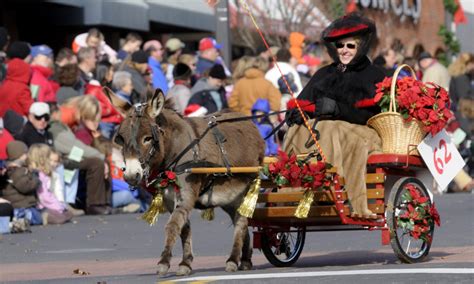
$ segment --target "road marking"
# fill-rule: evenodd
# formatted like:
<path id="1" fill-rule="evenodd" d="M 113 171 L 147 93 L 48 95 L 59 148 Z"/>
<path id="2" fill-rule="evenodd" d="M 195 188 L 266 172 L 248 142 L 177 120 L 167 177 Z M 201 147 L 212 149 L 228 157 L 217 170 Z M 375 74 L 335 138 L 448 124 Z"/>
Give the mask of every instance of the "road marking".
<path id="1" fill-rule="evenodd" d="M 385 269 L 363 270 L 330 271 L 316 272 L 305 272 L 283 273 L 248 274 L 227 275 L 207 276 L 195 277 L 173 280 L 169 282 L 209 281 L 228 280 L 262 279 L 275 278 L 315 277 L 332 276 L 368 275 L 395 274 L 474 274 L 474 268 L 420 268 L 418 269 Z"/>
<path id="2" fill-rule="evenodd" d="M 111 251 L 115 251 L 116 249 L 95 248 L 85 248 L 83 249 L 72 249 L 62 250 L 44 251 L 43 253 L 59 254 L 72 253 L 83 253 L 96 252 Z"/>

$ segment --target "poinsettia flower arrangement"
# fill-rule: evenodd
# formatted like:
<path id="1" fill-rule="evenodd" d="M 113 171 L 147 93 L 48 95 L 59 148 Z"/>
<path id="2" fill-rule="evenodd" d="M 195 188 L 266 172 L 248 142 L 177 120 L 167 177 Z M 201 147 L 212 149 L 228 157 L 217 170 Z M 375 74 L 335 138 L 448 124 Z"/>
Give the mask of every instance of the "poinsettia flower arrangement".
<path id="1" fill-rule="evenodd" d="M 450 109 L 450 101 L 448 93 L 444 88 L 434 83 L 424 83 L 411 77 L 405 77 L 396 81 L 395 104 L 398 111 L 407 122 L 416 119 L 422 123 L 425 131 L 435 135 L 444 128 L 449 120 L 453 115 Z M 390 97 L 390 91 L 392 78 L 387 77 L 381 82 L 376 84 L 377 90 L 373 101 L 378 104 L 383 112 L 389 111 Z"/>
<path id="2" fill-rule="evenodd" d="M 170 186 L 173 188 L 176 193 L 179 193 L 181 187 L 178 181 L 176 173 L 172 171 L 165 171 L 158 175 L 158 176 L 154 182 L 154 187 L 159 190 L 163 190 Z"/>
<path id="3" fill-rule="evenodd" d="M 435 224 L 440 227 L 440 217 L 434 203 L 430 204 L 429 197 L 423 196 L 421 195 L 419 190 L 413 185 L 407 185 L 407 191 L 402 196 L 402 204 L 404 205 L 404 209 L 398 217 L 397 225 L 405 230 L 415 239 L 421 239 L 429 243 L 432 241 L 430 233 L 431 227 Z"/>
<path id="4" fill-rule="evenodd" d="M 278 151 L 277 161 L 264 166 L 263 170 L 263 174 L 271 179 L 274 183 L 280 187 L 300 187 L 314 190 L 319 189 L 329 188 L 331 181 L 326 178 L 326 170 L 332 167 L 330 164 L 322 162 L 310 162 L 309 159 L 298 159 L 296 155 L 294 154 L 289 155 L 282 151 Z"/>

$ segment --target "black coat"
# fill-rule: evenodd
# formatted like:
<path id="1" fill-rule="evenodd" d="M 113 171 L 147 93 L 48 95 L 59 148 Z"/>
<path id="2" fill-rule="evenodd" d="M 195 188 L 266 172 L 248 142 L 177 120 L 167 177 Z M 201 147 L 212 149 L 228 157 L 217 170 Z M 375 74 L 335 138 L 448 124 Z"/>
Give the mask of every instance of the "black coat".
<path id="1" fill-rule="evenodd" d="M 366 124 L 367 120 L 374 115 L 380 112 L 380 108 L 373 103 L 372 99 L 375 95 L 375 84 L 383 80 L 385 76 L 383 71 L 379 68 L 372 65 L 369 59 L 363 55 L 356 64 L 346 65 L 344 72 L 338 68 L 338 64 L 334 63 L 319 70 L 311 79 L 299 95 L 298 99 L 311 101 L 316 103 L 316 112 L 318 112 L 317 100 L 325 97 L 334 100 L 338 109 L 336 113 L 324 116 L 323 119 L 341 120 L 357 124 Z"/>
<path id="2" fill-rule="evenodd" d="M 221 88 L 217 90 L 203 90 L 196 93 L 191 97 L 188 103 L 188 106 L 192 104 L 197 104 L 208 109 L 207 114 L 211 114 L 218 111 L 228 108 L 228 105 L 227 100 L 225 96 L 225 92 L 223 88 Z M 212 95 L 211 96 L 211 92 L 213 92 L 218 95 L 219 98 L 222 103 L 222 107 L 219 109 Z"/>
<path id="3" fill-rule="evenodd" d="M 45 132 L 43 134 L 39 133 L 29 121 L 23 126 L 22 130 L 14 137 L 14 138 L 23 142 L 29 147 L 34 144 L 39 143 L 46 144 L 52 147 L 53 145 L 53 140 L 52 136 L 46 128 Z"/>

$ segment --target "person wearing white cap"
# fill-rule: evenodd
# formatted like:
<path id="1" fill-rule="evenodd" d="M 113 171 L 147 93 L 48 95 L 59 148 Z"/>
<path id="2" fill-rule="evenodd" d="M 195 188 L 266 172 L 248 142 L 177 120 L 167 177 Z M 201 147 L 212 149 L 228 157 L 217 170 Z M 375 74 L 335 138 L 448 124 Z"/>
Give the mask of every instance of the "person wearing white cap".
<path id="1" fill-rule="evenodd" d="M 48 124 L 50 117 L 50 110 L 49 105 L 43 102 L 34 102 L 30 107 L 28 117 L 28 122 L 24 125 L 22 129 L 14 139 L 22 141 L 29 147 L 33 144 L 40 143 L 46 144 L 52 146 L 53 142 L 51 134 L 47 131 Z"/>

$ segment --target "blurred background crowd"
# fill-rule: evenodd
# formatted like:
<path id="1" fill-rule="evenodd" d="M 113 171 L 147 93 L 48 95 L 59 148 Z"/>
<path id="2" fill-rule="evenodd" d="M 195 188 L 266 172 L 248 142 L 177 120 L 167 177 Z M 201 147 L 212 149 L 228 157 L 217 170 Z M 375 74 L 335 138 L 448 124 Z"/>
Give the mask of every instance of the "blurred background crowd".
<path id="1" fill-rule="evenodd" d="M 188 41 L 176 33 L 161 37 L 132 29 L 122 29 L 120 44 L 110 43 L 104 29 L 110 31 L 109 27 L 92 25 L 73 35 L 62 46 L 50 33 L 41 40 L 42 34 L 18 36 L 18 28 L 0 27 L 0 214 L 4 219 L 2 232 L 21 232 L 27 230 L 29 225 L 61 224 L 83 214 L 109 214 L 143 212 L 150 204 L 150 194 L 140 188 L 130 188 L 123 180 L 121 152 L 112 142 L 113 135 L 125 114 L 116 105 L 128 107 L 146 101 L 154 89 L 160 88 L 181 115 L 191 117 L 204 116 L 227 109 L 249 115 L 263 114 L 286 109 L 286 105 L 293 93 L 296 97 L 317 70 L 329 63 L 329 58 L 305 31 L 291 31 L 275 40 L 266 48 L 259 39 L 251 48 L 233 48 L 229 55 L 224 50 L 230 51 L 229 42 L 220 42 L 211 34 Z M 474 77 L 474 54 L 466 52 L 455 54 L 439 52 L 435 47 L 427 50 L 415 46 L 410 53 L 399 40 L 378 48 L 371 58 L 390 77 L 398 65 L 405 63 L 414 67 L 420 80 L 434 82 L 449 90 L 456 119 L 451 122 L 448 128 L 466 161 L 467 182 L 460 185 L 454 182 L 449 191 L 472 191 L 472 156 Z M 283 114 L 254 120 L 264 138 L 284 118 Z M 266 155 L 275 155 L 280 147 L 285 128 L 266 140 Z M 446 54 L 455 60 L 446 62 Z M 345 1 L 354 6 L 354 1 Z M 360 2 L 357 7 L 364 8 Z"/>

